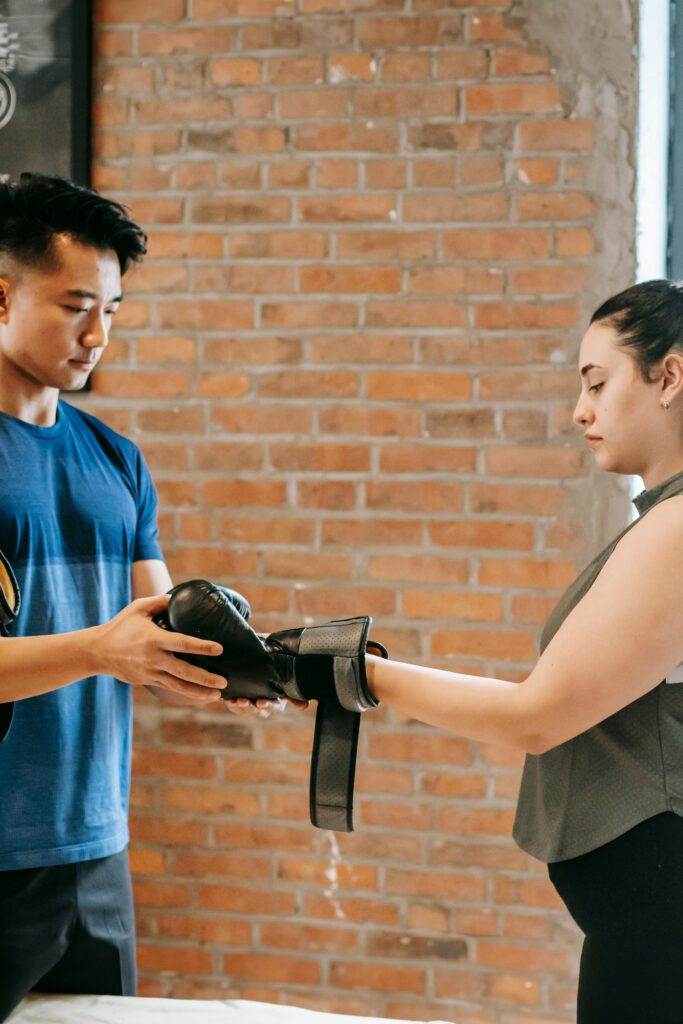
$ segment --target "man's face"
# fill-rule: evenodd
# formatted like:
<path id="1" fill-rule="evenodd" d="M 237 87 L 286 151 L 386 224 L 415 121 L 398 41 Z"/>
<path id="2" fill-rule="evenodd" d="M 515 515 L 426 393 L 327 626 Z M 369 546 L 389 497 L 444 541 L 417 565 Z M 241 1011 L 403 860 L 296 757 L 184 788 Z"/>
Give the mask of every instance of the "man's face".
<path id="1" fill-rule="evenodd" d="M 55 265 L 47 268 L 20 268 L 0 278 L 0 373 L 4 366 L 10 368 L 15 376 L 41 388 L 75 390 L 83 387 L 106 346 L 112 318 L 122 298 L 119 262 L 114 252 L 84 245 L 67 235 L 60 235 L 54 241 Z"/>

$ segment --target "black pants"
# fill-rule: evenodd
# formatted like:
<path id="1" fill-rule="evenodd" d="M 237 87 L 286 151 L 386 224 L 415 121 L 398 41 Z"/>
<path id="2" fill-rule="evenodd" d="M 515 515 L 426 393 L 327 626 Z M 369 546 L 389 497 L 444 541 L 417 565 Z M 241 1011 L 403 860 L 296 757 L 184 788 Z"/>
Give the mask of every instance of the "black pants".
<path id="1" fill-rule="evenodd" d="M 577 1024 L 683 1024 L 683 818 L 668 812 L 650 818 L 609 843 L 583 856 L 549 865 L 550 878 L 585 937 L 581 956 Z"/>
<path id="2" fill-rule="evenodd" d="M 28 992 L 36 992 L 126 995 L 136 995 L 135 937 L 132 896 L 127 854 L 125 850 L 110 857 L 73 864 L 13 871 L 0 871 L 0 1021 L 4 1021 Z"/>

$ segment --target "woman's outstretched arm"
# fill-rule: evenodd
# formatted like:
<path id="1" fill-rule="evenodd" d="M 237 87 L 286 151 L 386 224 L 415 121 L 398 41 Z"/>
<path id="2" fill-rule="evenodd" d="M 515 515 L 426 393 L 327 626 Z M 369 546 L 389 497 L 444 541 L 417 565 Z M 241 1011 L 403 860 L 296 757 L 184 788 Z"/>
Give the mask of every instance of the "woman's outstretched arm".
<path id="1" fill-rule="evenodd" d="M 683 659 L 683 495 L 663 501 L 621 539 L 589 591 L 568 616 L 527 678 L 521 683 L 472 676 L 383 660 L 372 656 L 367 657 L 368 685 L 377 699 L 409 716 L 475 740 L 508 743 L 532 753 L 544 752 L 594 726 L 657 686 Z"/>

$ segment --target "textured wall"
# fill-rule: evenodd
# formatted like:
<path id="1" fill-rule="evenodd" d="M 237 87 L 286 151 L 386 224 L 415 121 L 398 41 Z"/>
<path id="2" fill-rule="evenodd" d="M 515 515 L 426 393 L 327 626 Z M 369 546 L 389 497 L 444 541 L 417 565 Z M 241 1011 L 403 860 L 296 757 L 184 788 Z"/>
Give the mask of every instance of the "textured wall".
<path id="1" fill-rule="evenodd" d="M 568 15 L 535 0 L 514 3 L 430 0 L 98 0 L 94 184 L 125 202 L 150 232 L 149 259 L 131 275 L 106 364 L 80 402 L 142 444 L 158 485 L 165 552 L 175 579 L 204 576 L 236 586 L 252 600 L 262 630 L 368 611 L 395 657 L 520 680 L 533 662 L 540 624 L 609 521 L 625 520 L 624 494 L 598 482 L 569 418 L 577 389 L 576 348 L 590 307 L 633 277 L 634 22 L 632 4 L 579 0 Z M 381 711 L 363 719 L 355 834 L 321 833 L 307 825 L 307 780 L 313 713 L 250 724 L 217 710 L 163 710 L 149 700 L 137 706 L 132 858 L 139 914 L 142 993 L 207 998 L 234 995 L 342 1011 L 473 1024 L 572 1021 L 578 934 L 536 863 L 509 839 L 521 758 L 509 750 L 473 744 Z"/>

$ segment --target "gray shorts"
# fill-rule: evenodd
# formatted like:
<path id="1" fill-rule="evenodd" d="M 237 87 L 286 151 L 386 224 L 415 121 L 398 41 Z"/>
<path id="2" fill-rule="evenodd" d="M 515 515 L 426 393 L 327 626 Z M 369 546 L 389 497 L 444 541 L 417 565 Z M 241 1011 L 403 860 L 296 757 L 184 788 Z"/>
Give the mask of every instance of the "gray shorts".
<path id="1" fill-rule="evenodd" d="M 0 1021 L 4 1021 L 28 992 L 136 995 L 135 932 L 132 895 L 127 853 L 125 849 L 119 853 L 105 858 L 71 864 L 0 872 Z"/>

